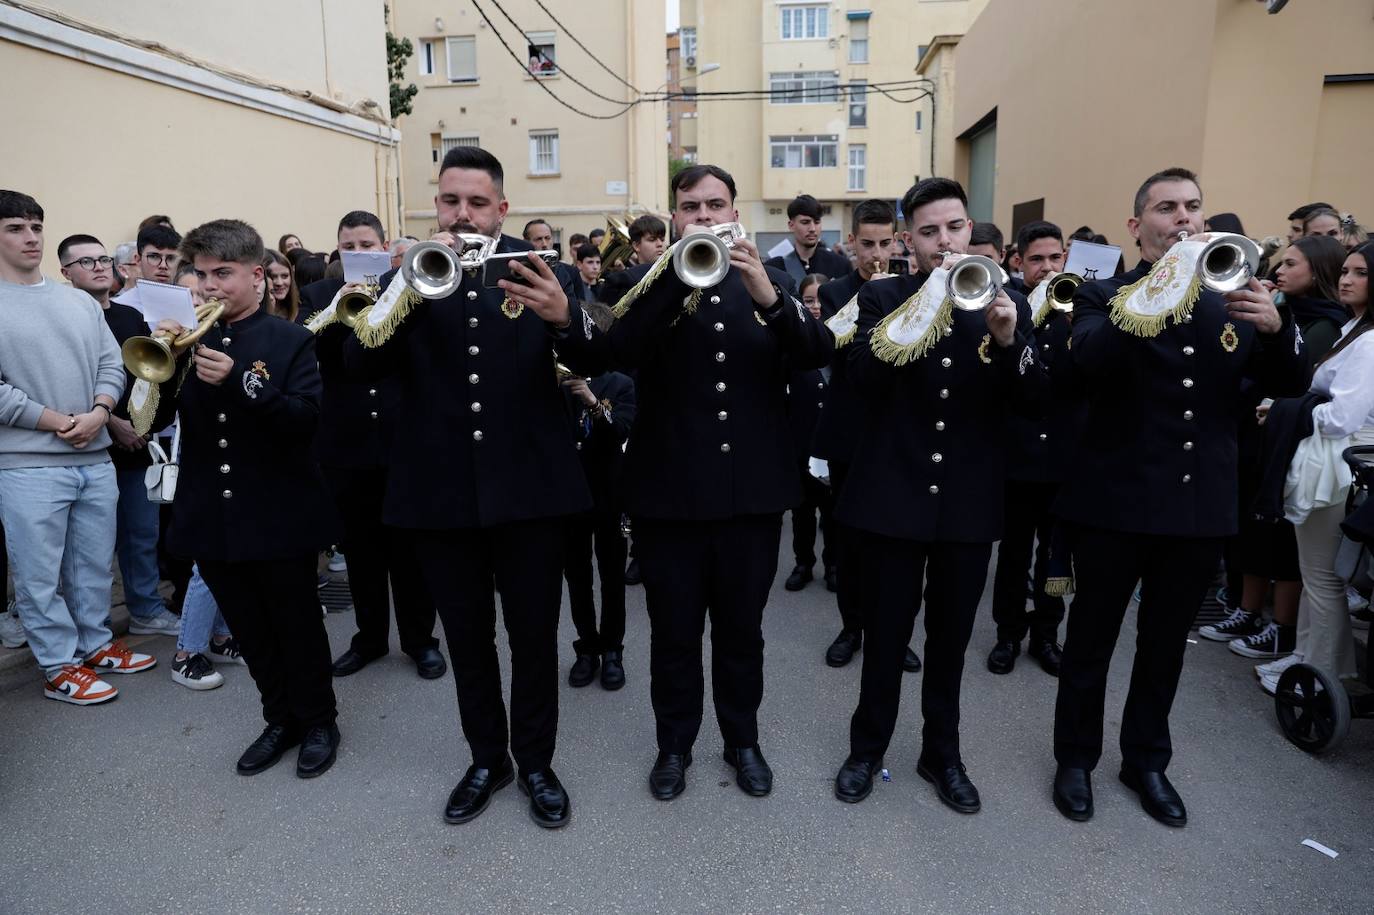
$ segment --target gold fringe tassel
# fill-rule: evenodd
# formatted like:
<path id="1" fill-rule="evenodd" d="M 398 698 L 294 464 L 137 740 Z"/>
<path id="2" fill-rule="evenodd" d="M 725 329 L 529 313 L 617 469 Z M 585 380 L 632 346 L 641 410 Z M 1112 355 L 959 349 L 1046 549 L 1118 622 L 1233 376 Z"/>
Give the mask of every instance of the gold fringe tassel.
<path id="1" fill-rule="evenodd" d="M 327 308 L 316 312 L 307 318 L 304 323 L 304 326 L 313 333 L 318 334 L 325 328 L 337 321 L 337 312 L 331 313 L 324 320 L 320 320 L 321 316 L 325 315 L 328 310 Z M 318 325 L 315 324 L 319 321 Z"/>
<path id="2" fill-rule="evenodd" d="M 624 317 L 630 306 L 644 294 L 647 290 L 671 265 L 672 255 L 679 242 L 667 248 L 651 268 L 617 303 L 612 309 L 613 316 L 617 319 Z M 695 311 L 696 305 L 700 298 L 701 290 L 695 290 L 684 304 L 689 313 Z"/>
<path id="3" fill-rule="evenodd" d="M 1163 331 L 1171 318 L 1175 324 L 1187 321 L 1201 294 L 1201 277 L 1195 275 L 1186 289 L 1180 302 L 1172 308 L 1157 315 L 1148 316 L 1129 311 L 1126 306 L 1127 300 L 1138 288 L 1150 280 L 1151 275 L 1147 275 L 1134 283 L 1119 290 L 1109 303 L 1111 321 L 1124 331 L 1143 338 L 1153 338 Z"/>
<path id="4" fill-rule="evenodd" d="M 148 388 L 148 392 L 142 404 L 136 407 L 130 398 L 129 407 L 130 419 L 135 432 L 141 436 L 149 434 L 160 402 L 160 386 L 140 379 L 135 381 L 135 385 L 146 384 Z"/>
<path id="5" fill-rule="evenodd" d="M 1046 580 L 1044 588 L 1044 592 L 1047 596 L 1061 598 L 1066 596 L 1074 592 L 1074 581 L 1072 577 L 1051 577 Z"/>
<path id="6" fill-rule="evenodd" d="M 871 333 L 870 346 L 875 356 L 881 361 L 897 366 L 903 366 L 919 358 L 935 346 L 952 326 L 953 304 L 948 296 L 943 300 L 925 333 L 917 340 L 908 344 L 900 344 L 890 339 L 887 332 L 891 324 L 903 317 L 913 308 L 919 309 L 918 299 L 922 290 L 918 290 L 909 299 L 879 322 Z"/>
<path id="7" fill-rule="evenodd" d="M 375 348 L 384 345 L 414 306 L 422 300 L 421 296 L 410 287 L 406 287 L 381 323 L 374 325 L 369 321 L 371 311 L 376 307 L 375 303 L 360 312 L 354 327 L 355 334 L 363 345 L 370 348 Z"/>

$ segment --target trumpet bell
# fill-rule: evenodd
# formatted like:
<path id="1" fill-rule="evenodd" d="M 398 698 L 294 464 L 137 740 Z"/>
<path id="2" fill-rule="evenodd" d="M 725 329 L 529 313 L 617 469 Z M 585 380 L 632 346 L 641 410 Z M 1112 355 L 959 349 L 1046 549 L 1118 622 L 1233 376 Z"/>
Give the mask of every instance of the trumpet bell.
<path id="1" fill-rule="evenodd" d="M 428 241 L 412 245 L 403 256 L 400 268 L 404 283 L 416 293 L 425 299 L 442 299 L 452 294 L 461 283 L 462 264 L 458 255 L 446 245 L 436 242 Z"/>
<path id="2" fill-rule="evenodd" d="M 1054 310 L 1067 313 L 1073 311 L 1073 296 L 1075 291 L 1085 280 L 1077 274 L 1064 272 L 1057 275 L 1049 280 L 1046 292 L 1047 299 Z"/>
<path id="3" fill-rule="evenodd" d="M 673 256 L 673 268 L 678 277 L 685 283 L 694 288 L 707 288 L 721 282 L 729 271 L 729 248 L 727 243 L 712 232 L 700 231 L 688 234 L 678 244 Z"/>
<path id="4" fill-rule="evenodd" d="M 164 333 L 150 336 L 136 336 L 128 339 L 121 345 L 121 355 L 124 365 L 134 377 L 155 384 L 160 384 L 170 380 L 175 371 L 176 357 L 172 350 L 170 337 Z"/>
<path id="5" fill-rule="evenodd" d="M 1213 238 L 1198 255 L 1197 272 L 1203 286 L 1218 293 L 1231 292 L 1245 287 L 1257 272 L 1260 258 L 1260 247 L 1250 238 L 1238 234 L 1226 233 Z"/>
<path id="6" fill-rule="evenodd" d="M 1001 267 L 989 258 L 979 255 L 966 255 L 961 257 L 950 270 L 947 282 L 948 293 L 954 306 L 962 310 L 979 311 L 987 307 L 997 296 L 1002 288 Z"/>
<path id="7" fill-rule="evenodd" d="M 627 262 L 633 250 L 629 235 L 628 221 L 609 214 L 606 219 L 607 229 L 599 249 L 603 269 L 603 273 L 608 271 L 611 265 L 618 261 Z"/>
<path id="8" fill-rule="evenodd" d="M 376 298 L 367 292 L 355 291 L 342 296 L 336 306 L 336 317 L 341 323 L 350 328 L 354 327 L 363 311 L 375 303 Z"/>

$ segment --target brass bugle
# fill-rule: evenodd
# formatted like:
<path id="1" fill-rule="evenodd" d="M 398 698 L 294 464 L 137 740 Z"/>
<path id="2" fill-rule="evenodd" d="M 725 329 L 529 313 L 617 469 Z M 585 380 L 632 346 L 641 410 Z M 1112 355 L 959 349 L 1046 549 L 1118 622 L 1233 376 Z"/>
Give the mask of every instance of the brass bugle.
<path id="1" fill-rule="evenodd" d="M 1210 239 L 1198 256 L 1196 270 L 1201 284 L 1208 289 L 1220 293 L 1226 293 L 1246 287 L 1257 272 L 1260 258 L 1260 248 L 1251 238 L 1233 233 L 1210 233 Z M 1186 239 L 1188 233 L 1180 233 L 1181 240 Z"/>
<path id="2" fill-rule="evenodd" d="M 150 335 L 132 337 L 125 341 L 121 348 L 122 361 L 129 372 L 137 378 L 156 384 L 160 384 L 170 379 L 176 371 L 176 362 L 178 355 L 197 343 L 221 316 L 225 307 L 217 300 L 212 300 L 194 310 L 198 325 L 176 336 L 166 331 L 157 331 Z"/>
<path id="3" fill-rule="evenodd" d="M 723 280 L 729 269 L 729 249 L 737 240 L 747 236 L 743 227 L 740 223 L 723 223 L 704 228 L 691 229 L 675 246 L 672 263 L 675 273 L 687 285 L 700 289 L 716 285 Z"/>
<path id="4" fill-rule="evenodd" d="M 611 265 L 618 261 L 628 262 L 633 249 L 629 235 L 628 221 L 613 215 L 607 215 L 606 220 L 607 229 L 599 250 L 604 272 L 608 272 Z"/>
<path id="5" fill-rule="evenodd" d="M 980 255 L 961 255 L 950 270 L 947 282 L 948 293 L 955 307 L 969 311 L 980 311 L 987 307 L 999 294 L 1003 284 L 1001 267 L 990 258 Z"/>
<path id="6" fill-rule="evenodd" d="M 376 286 L 363 286 L 362 288 L 347 293 L 340 297 L 336 307 L 336 316 L 339 321 L 349 328 L 354 327 L 362 312 L 377 301 Z"/>
<path id="7" fill-rule="evenodd" d="M 400 269 L 404 284 L 425 299 L 442 299 L 453 293 L 461 283 L 463 265 L 458 254 L 450 247 L 439 242 L 425 241 L 411 246 L 405 253 L 401 262 Z"/>
<path id="8" fill-rule="evenodd" d="M 1067 313 L 1073 311 L 1073 296 L 1077 288 L 1084 283 L 1084 278 L 1078 274 L 1066 272 L 1062 272 L 1047 280 L 1046 297 L 1054 310 Z"/>

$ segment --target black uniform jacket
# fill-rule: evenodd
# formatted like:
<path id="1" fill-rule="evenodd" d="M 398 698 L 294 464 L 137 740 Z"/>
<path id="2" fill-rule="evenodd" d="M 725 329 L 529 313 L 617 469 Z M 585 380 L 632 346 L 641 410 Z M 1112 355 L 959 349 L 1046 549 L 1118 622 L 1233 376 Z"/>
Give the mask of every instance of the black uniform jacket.
<path id="1" fill-rule="evenodd" d="M 327 277 L 306 285 L 299 290 L 300 300 L 297 317 L 297 323 L 305 324 L 308 319 L 327 307 L 338 292 L 345 284 L 342 278 L 333 278 Z"/>
<path id="2" fill-rule="evenodd" d="M 783 511 L 801 502 L 800 479 L 789 432 L 786 391 L 789 370 L 815 369 L 827 364 L 833 350 L 833 335 L 791 296 L 792 283 L 784 273 L 768 270 L 780 294 L 774 304 L 760 312 L 747 292 L 738 270 L 732 269 L 719 285 L 704 290 L 695 313 L 686 314 L 682 302 L 692 291 L 669 269 L 615 323 L 607 336 L 616 365 L 636 370 L 637 419 L 628 444 L 622 490 L 630 515 L 673 520 L 713 520 Z M 636 281 L 651 268 L 642 264 L 630 269 Z"/>
<path id="3" fill-rule="evenodd" d="M 636 414 L 636 399 L 634 382 L 627 375 L 617 372 L 609 372 L 588 379 L 588 386 L 598 401 L 598 407 L 588 408 L 571 394 L 567 395 L 568 408 L 572 419 L 575 444 L 598 514 L 618 515 L 620 511 L 620 479 L 624 460 L 623 447 L 631 432 Z M 602 404 L 609 405 L 609 417 L 600 408 Z"/>
<path id="4" fill-rule="evenodd" d="M 1054 509 L 1062 519 L 1081 525 L 1125 532 L 1188 537 L 1224 537 L 1237 531 L 1237 402 L 1247 375 L 1273 397 L 1298 396 L 1307 390 L 1306 355 L 1289 316 L 1275 335 L 1260 335 L 1250 323 L 1229 318 L 1223 296 L 1204 290 L 1187 322 L 1169 325 L 1153 338 L 1136 337 L 1112 324 L 1108 302 L 1120 288 L 1141 279 L 1153 265 L 1143 262 L 1123 275 L 1080 286 L 1075 294 L 1071 345 L 1072 365 L 1088 400 L 1084 432 Z"/>
<path id="5" fill-rule="evenodd" d="M 928 542 L 990 542 L 1001 538 L 1003 525 L 1004 433 L 1007 414 L 1015 409 L 1033 413 L 1043 408 L 1049 385 L 1048 370 L 1036 355 L 1029 308 L 1021 294 L 1008 290 L 1019 314 L 1013 345 L 1002 349 L 990 337 L 984 313 L 954 310 L 951 331 L 921 357 L 899 368 L 874 356 L 869 339 L 876 325 L 917 291 L 928 276 L 922 273 L 866 283 L 859 293 L 860 317 L 855 339 L 846 349 L 851 379 L 869 409 L 835 516 L 847 525 L 891 537 Z"/>
<path id="6" fill-rule="evenodd" d="M 814 455 L 829 461 L 848 462 L 852 460 L 858 437 L 862 429 L 864 404 L 850 380 L 847 362 L 847 347 L 839 347 L 833 357 L 825 404 L 816 428 L 812 451 Z M 866 282 L 860 276 L 857 270 L 851 270 L 848 274 L 820 286 L 818 292 L 823 320 L 828 320 L 841 310 Z"/>
<path id="7" fill-rule="evenodd" d="M 830 374 L 828 369 L 806 369 L 790 371 L 787 390 L 788 416 L 793 455 L 799 466 L 805 467 L 812 455 L 811 445 L 814 439 L 818 423 L 824 411 L 827 388 L 826 375 Z"/>
<path id="8" fill-rule="evenodd" d="M 130 306 L 114 302 L 110 302 L 104 313 L 107 324 L 116 340 L 121 346 L 131 337 L 148 335 L 150 331 L 147 322 L 140 311 Z M 141 447 L 134 451 L 125 450 L 112 442 L 108 450 L 114 466 L 118 471 L 143 469 L 151 464 L 151 458 L 146 447 Z M 112 411 L 113 416 L 129 420 L 128 401 L 135 379 L 126 369 L 124 392 Z M 152 431 L 157 432 L 161 428 L 155 426 Z"/>
<path id="9" fill-rule="evenodd" d="M 1070 318 L 1065 313 L 1052 309 L 1043 322 L 1033 330 L 1040 360 L 1049 368 L 1054 382 L 1042 414 L 1037 417 L 1015 412 L 1007 418 L 1007 476 L 1008 480 L 1052 483 L 1063 481 L 1084 421 L 1086 403 L 1075 386 L 1072 371 L 1064 369 L 1069 357 Z M 1007 288 L 1028 296 L 1031 290 L 1018 278 L 1013 278 Z"/>
<path id="10" fill-rule="evenodd" d="M 346 340 L 342 356 L 349 372 L 364 379 L 398 378 L 401 394 L 390 458 L 382 520 L 396 527 L 436 530 L 481 528 L 533 519 L 563 516 L 589 510 L 591 500 L 570 431 L 565 400 L 556 376 L 554 345 L 561 335 L 558 357 L 575 372 L 594 374 L 579 358 L 579 347 L 590 344 L 596 333 L 574 299 L 570 304 L 572 325 L 560 335 L 528 308 L 512 318 L 502 311 L 503 290 L 482 288 L 480 275 L 463 275 L 459 288 L 446 299 L 418 302 L 381 347 L 368 348 L 355 335 Z M 497 252 L 532 250 L 526 242 L 502 235 Z M 394 271 L 381 279 L 384 290 Z"/>
<path id="11" fill-rule="evenodd" d="M 303 327 L 259 311 L 232 324 L 217 323 L 201 342 L 234 358 L 231 375 L 218 386 L 199 381 L 193 366 L 186 370 L 179 397 L 175 394 L 182 370 L 161 387 L 161 409 L 176 400 L 182 429 L 180 468 L 169 541 L 173 553 L 194 559 L 234 562 L 288 558 L 310 554 L 329 545 L 338 533 L 336 517 L 313 453 L 322 387 L 315 354 L 315 337 Z"/>

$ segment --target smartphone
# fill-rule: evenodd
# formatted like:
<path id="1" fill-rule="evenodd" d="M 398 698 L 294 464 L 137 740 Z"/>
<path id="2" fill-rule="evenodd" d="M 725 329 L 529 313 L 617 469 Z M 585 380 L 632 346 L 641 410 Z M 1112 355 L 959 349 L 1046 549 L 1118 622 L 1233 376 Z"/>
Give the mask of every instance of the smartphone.
<path id="1" fill-rule="evenodd" d="M 518 260 L 532 270 L 534 266 L 527 261 L 530 254 L 535 254 L 552 269 L 558 262 L 557 252 L 549 250 L 541 251 L 525 251 L 490 255 L 482 264 L 482 283 L 485 288 L 497 288 L 500 280 L 504 279 L 527 286 L 526 281 L 517 273 L 510 270 L 511 260 Z"/>
<path id="2" fill-rule="evenodd" d="M 904 258 L 893 256 L 888 263 L 887 273 L 895 275 L 907 275 L 909 272 L 909 262 Z"/>

